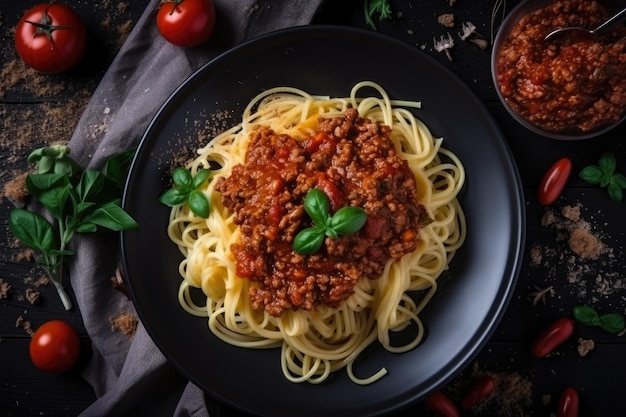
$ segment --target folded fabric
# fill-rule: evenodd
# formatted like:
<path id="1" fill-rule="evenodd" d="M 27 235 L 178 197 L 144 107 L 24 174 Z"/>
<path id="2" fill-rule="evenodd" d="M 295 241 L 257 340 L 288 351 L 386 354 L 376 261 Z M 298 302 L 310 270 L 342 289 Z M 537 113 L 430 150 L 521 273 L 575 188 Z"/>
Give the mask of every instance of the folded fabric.
<path id="1" fill-rule="evenodd" d="M 145 129 L 161 106 L 180 84 L 202 65 L 236 44 L 278 29 L 310 23 L 324 0 L 214 0 L 217 14 L 216 29 L 209 42 L 200 47 L 187 49 L 171 45 L 157 32 L 155 17 L 160 0 L 151 0 L 96 90 L 81 119 L 69 144 L 73 158 L 85 167 L 100 169 L 108 157 L 123 150 L 138 146 Z M 68 265 L 71 285 L 86 328 L 92 342 L 93 353 L 83 373 L 84 378 L 93 386 L 97 399 L 80 416 L 150 416 L 165 415 L 188 416 L 221 416 L 234 414 L 205 396 L 200 389 L 177 372 L 158 349 L 140 323 L 133 337 L 111 329 L 111 319 L 122 314 L 136 315 L 132 302 L 121 292 L 113 288 L 110 280 L 120 261 L 118 235 L 84 235 L 75 236 L 72 249 L 76 252 Z"/>

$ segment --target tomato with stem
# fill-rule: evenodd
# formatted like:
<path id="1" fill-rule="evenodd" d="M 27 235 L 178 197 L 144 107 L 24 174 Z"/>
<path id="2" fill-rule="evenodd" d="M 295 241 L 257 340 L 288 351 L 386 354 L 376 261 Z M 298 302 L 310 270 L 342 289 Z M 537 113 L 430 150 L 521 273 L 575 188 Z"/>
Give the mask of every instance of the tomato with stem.
<path id="1" fill-rule="evenodd" d="M 175 45 L 185 47 L 196 47 L 208 40 L 215 28 L 216 16 L 215 8 L 212 0 L 170 0 L 161 4 L 157 13 L 156 22 L 159 31 L 166 40 Z"/>
<path id="2" fill-rule="evenodd" d="M 78 64 L 82 58 L 87 44 L 87 33 L 85 25 L 80 16 L 70 7 L 61 3 L 52 2 L 37 5 L 26 11 L 17 24 L 15 32 L 15 45 L 18 54 L 27 65 L 42 73 L 58 73 L 66 71 Z"/>

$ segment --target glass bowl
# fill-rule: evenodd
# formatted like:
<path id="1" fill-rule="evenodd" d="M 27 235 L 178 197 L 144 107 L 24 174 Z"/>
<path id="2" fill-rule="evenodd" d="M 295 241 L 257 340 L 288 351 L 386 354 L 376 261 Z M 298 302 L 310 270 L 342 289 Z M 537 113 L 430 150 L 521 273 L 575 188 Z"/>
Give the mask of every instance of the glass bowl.
<path id="1" fill-rule="evenodd" d="M 597 39 L 563 35 L 549 41 L 542 40 L 552 30 L 565 26 L 581 26 L 594 28 L 622 6 L 625 0 L 604 0 L 600 2 L 591 2 L 583 0 L 523 0 L 507 15 L 500 27 L 494 41 L 491 62 L 492 78 L 498 95 L 505 108 L 519 123 L 535 133 L 554 139 L 571 140 L 585 139 L 597 136 L 613 128 L 626 119 L 626 72 L 623 65 L 626 60 L 626 26 L 622 26 Z M 573 4 L 583 7 L 604 7 L 607 15 L 601 15 L 599 10 L 573 11 Z M 555 14 L 546 19 L 546 12 Z"/>

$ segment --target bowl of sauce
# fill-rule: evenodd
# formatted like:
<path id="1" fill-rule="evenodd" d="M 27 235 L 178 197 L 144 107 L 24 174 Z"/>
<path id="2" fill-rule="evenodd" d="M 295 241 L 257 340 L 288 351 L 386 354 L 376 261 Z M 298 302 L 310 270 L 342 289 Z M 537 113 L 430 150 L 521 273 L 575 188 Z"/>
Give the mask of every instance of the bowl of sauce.
<path id="1" fill-rule="evenodd" d="M 592 138 L 611 129 L 626 119 L 626 26 L 622 25 L 604 34 L 593 37 L 573 33 L 563 34 L 547 41 L 543 39 L 547 34 L 560 27 L 579 26 L 593 29 L 611 17 L 620 6 L 619 2 L 579 0 L 526 0 L 517 5 L 503 21 L 494 42 L 491 62 L 493 81 L 500 99 L 511 115 L 529 130 L 549 138 L 570 140 Z"/>

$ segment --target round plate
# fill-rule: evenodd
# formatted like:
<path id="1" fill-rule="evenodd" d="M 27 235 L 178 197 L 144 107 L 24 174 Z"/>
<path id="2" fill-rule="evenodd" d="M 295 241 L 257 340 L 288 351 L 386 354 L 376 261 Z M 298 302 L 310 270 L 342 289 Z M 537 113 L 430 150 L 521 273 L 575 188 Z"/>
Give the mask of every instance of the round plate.
<path id="1" fill-rule="evenodd" d="M 521 184 L 513 158 L 496 123 L 480 101 L 457 77 L 419 49 L 373 31 L 331 26 L 306 26 L 275 32 L 236 47 L 202 67 L 171 96 L 152 121 L 138 149 L 125 190 L 123 206 L 138 222 L 141 229 L 122 233 L 123 268 L 140 318 L 158 347 L 179 370 L 211 396 L 234 407 L 253 414 L 276 417 L 287 416 L 374 416 L 406 408 L 450 380 L 473 359 L 492 333 L 504 313 L 517 279 L 522 256 L 525 220 Z M 363 79 L 379 82 L 393 98 L 422 101 L 422 109 L 415 111 L 436 136 L 443 136 L 445 146 L 455 152 L 466 167 L 467 181 L 460 198 L 467 217 L 468 239 L 440 281 L 439 291 L 421 315 L 427 329 L 426 339 L 413 351 L 393 355 L 375 344 L 365 351 L 354 371 L 364 377 L 385 366 L 389 374 L 369 387 L 353 384 L 342 370 L 320 385 L 290 383 L 281 372 L 279 350 L 252 350 L 233 347 L 218 340 L 209 332 L 206 319 L 190 316 L 178 305 L 177 292 L 181 279 L 177 268 L 182 256 L 166 234 L 169 209 L 158 202 L 159 195 L 169 186 L 168 173 L 175 157 L 185 150 L 196 150 L 201 126 L 219 132 L 228 124 L 235 124 L 249 100 L 264 89 L 276 86 L 295 86 L 317 95 L 347 96 L 352 86 Z M 236 117 L 223 119 L 224 113 Z"/>

